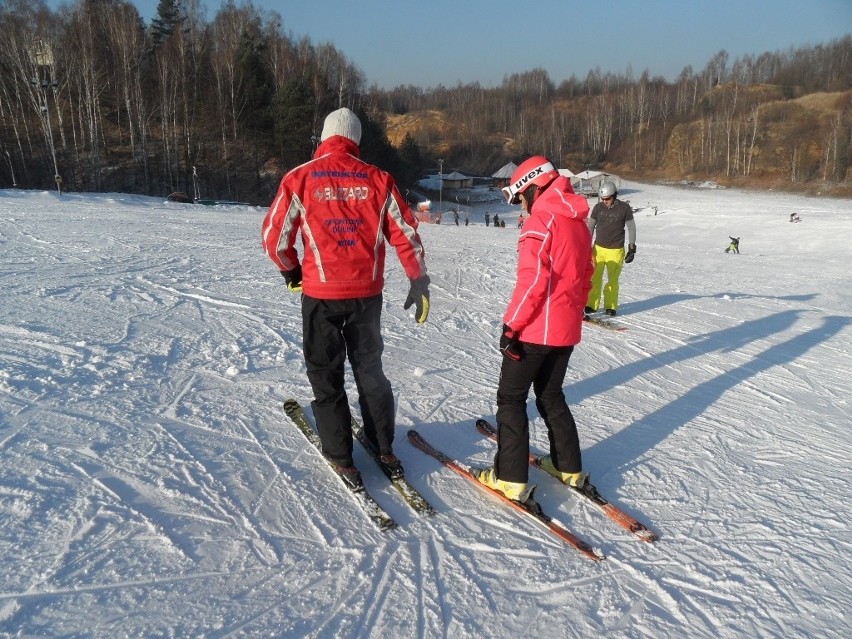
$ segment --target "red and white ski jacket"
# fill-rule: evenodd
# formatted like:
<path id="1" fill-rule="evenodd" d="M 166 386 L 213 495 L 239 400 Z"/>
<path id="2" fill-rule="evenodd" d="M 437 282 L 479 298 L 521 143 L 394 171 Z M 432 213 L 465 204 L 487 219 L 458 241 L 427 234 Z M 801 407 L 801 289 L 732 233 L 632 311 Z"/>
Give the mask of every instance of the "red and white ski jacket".
<path id="1" fill-rule="evenodd" d="M 534 344 L 552 346 L 567 346 L 579 343 L 581 336 L 583 311 L 591 285 L 591 278 L 594 271 L 591 247 L 591 234 L 587 225 L 589 208 L 585 198 L 575 194 L 567 178 L 559 177 L 540 193 L 533 204 L 530 216 L 524 223 L 518 243 L 517 281 L 503 320 L 506 325 L 519 332 L 520 341 Z"/>
<path id="2" fill-rule="evenodd" d="M 295 245 L 297 236 L 301 236 L 303 251 L 301 266 L 303 291 L 308 296 L 320 299 L 349 299 L 379 295 L 384 287 L 385 239 L 393 246 L 409 280 L 426 275 L 425 251 L 417 231 L 417 222 L 398 190 L 391 175 L 361 160 L 359 146 L 344 136 L 332 136 L 318 147 L 313 160 L 293 169 L 283 177 L 277 194 L 263 222 L 261 236 L 263 249 L 281 271 L 290 271 L 301 264 Z"/>

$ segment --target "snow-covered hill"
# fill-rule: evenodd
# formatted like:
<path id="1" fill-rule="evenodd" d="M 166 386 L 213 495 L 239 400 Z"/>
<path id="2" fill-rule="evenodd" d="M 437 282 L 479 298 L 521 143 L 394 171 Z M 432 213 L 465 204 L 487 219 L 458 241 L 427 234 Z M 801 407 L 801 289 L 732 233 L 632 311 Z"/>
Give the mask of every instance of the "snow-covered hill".
<path id="1" fill-rule="evenodd" d="M 388 534 L 376 531 L 279 408 L 285 398 L 311 399 L 302 361 L 299 303 L 258 247 L 262 209 L 184 205 L 135 196 L 0 191 L 0 635 L 14 637 L 590 637 L 847 637 L 852 606 L 850 495 L 852 360 L 851 201 L 626 183 L 621 193 L 637 209 L 638 253 L 622 276 L 621 334 L 587 326 L 564 387 L 579 426 L 586 468 L 604 495 L 660 532 L 654 546 L 637 541 L 538 471 L 530 471 L 543 506 L 608 556 L 593 563 L 409 446 L 404 433 L 412 427 L 467 463 L 487 465 L 495 448 L 474 431 L 475 417 L 493 417 L 499 362 L 497 333 L 515 274 L 515 213 L 495 202 L 473 205 L 470 226 L 421 225 L 433 282 L 431 317 L 422 327 L 402 308 L 407 282 L 391 256 L 384 312 L 385 367 L 398 395 L 398 450 L 412 482 L 438 506 L 439 515 L 424 521 L 407 508 L 361 449 L 355 451 L 369 488 L 402 525 Z M 547 434 L 530 401 L 532 445 L 544 451 Z M 482 225 L 485 209 L 508 220 L 505 230 Z M 741 236 L 741 255 L 724 254 L 729 235 Z"/>

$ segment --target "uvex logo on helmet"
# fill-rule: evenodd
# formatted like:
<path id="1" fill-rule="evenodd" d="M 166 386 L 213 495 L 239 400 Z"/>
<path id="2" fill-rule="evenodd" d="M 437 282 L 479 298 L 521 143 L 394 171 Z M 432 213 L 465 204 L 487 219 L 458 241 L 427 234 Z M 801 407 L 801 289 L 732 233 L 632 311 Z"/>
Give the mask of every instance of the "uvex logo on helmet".
<path id="1" fill-rule="evenodd" d="M 559 175 L 551 162 L 543 156 L 533 156 L 522 163 L 513 174 L 509 185 L 501 190 L 509 204 L 519 204 L 519 194 L 524 192 L 531 185 L 544 186 L 548 184 Z"/>
<path id="2" fill-rule="evenodd" d="M 516 192 L 522 192 L 524 185 L 529 182 L 535 177 L 544 173 L 544 166 L 540 166 L 535 169 L 522 177 L 513 184 L 512 187 Z"/>

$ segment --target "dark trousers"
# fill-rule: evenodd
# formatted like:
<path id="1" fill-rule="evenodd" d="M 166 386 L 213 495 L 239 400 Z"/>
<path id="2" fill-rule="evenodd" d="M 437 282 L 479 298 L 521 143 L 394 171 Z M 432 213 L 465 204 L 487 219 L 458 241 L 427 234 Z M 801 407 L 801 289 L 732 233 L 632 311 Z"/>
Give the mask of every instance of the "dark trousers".
<path id="1" fill-rule="evenodd" d="M 573 347 L 551 347 L 522 343 L 524 357 L 519 361 L 503 358 L 497 397 L 497 419 L 499 430 L 498 451 L 495 458 L 496 477 L 505 481 L 524 483 L 528 482 L 529 424 L 526 404 L 530 388 L 534 391 L 537 409 L 547 426 L 551 457 L 557 469 L 564 472 L 578 472 L 582 471 L 581 454 L 576 424 L 564 397 L 562 387 Z"/>
<path id="2" fill-rule="evenodd" d="M 315 398 L 312 405 L 324 453 L 340 465 L 352 465 L 353 442 L 349 404 L 344 387 L 344 364 L 348 357 L 356 384 L 365 434 L 378 448 L 381 454 L 390 454 L 394 435 L 395 410 L 392 388 L 382 369 L 383 342 L 380 330 L 382 296 L 344 300 L 321 300 L 302 295 L 303 349 L 308 376 Z"/>

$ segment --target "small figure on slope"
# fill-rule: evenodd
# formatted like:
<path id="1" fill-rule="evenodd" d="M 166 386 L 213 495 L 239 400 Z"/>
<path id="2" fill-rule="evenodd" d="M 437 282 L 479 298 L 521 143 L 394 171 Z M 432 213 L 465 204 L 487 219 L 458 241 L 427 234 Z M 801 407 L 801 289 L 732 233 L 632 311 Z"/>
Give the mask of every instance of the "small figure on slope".
<path id="1" fill-rule="evenodd" d="M 725 253 L 739 253 L 739 248 L 740 237 L 733 237 L 729 236 L 730 242 L 729 246 L 725 249 Z"/>

